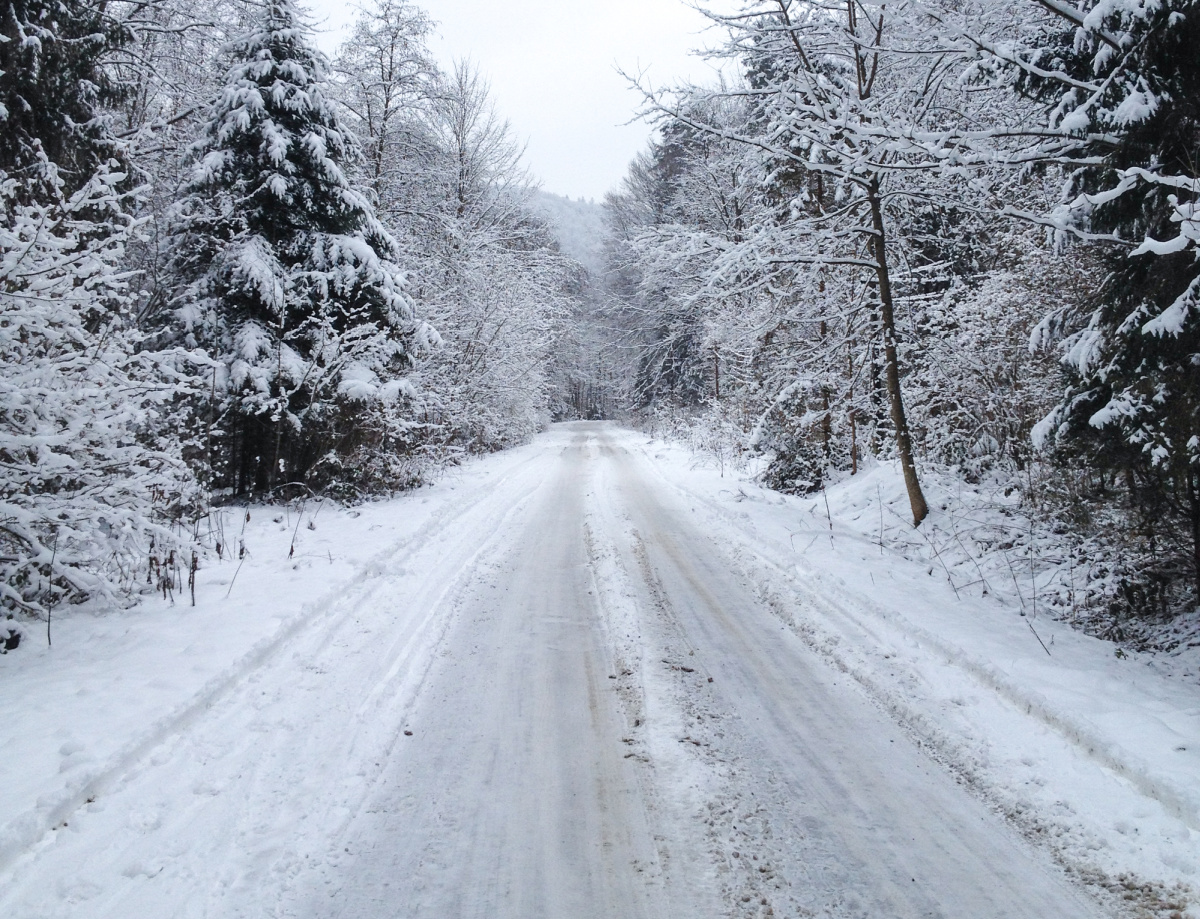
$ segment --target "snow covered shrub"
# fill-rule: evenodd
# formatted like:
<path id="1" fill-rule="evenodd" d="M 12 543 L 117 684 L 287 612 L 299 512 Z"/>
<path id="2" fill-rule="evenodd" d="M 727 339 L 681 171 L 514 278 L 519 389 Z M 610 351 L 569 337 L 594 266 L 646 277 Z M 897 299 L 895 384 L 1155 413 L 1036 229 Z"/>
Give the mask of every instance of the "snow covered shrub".
<path id="1" fill-rule="evenodd" d="M 18 648 L 25 634 L 24 628 L 14 617 L 12 613 L 7 613 L 4 621 L 0 623 L 0 654 L 5 654 Z"/>
<path id="2" fill-rule="evenodd" d="M 850 448 L 843 414 L 832 411 L 828 388 L 804 379 L 795 383 L 778 398 L 764 414 L 753 434 L 751 445 L 769 455 L 770 459 L 762 473 L 762 479 L 769 487 L 786 493 L 805 494 L 820 490 L 826 483 L 832 470 L 851 468 Z"/>
<path id="3" fill-rule="evenodd" d="M 193 479 L 177 453 L 153 447 L 150 442 L 162 414 L 187 387 L 165 376 L 162 366 L 141 352 L 127 312 L 127 283 L 118 270 L 125 243 L 135 226 L 124 209 L 128 198 L 117 190 L 126 176 L 115 168 L 104 168 L 69 196 L 56 166 L 42 158 L 39 184 L 59 194 L 42 203 L 20 203 L 19 180 L 0 172 L 0 602 L 11 609 L 38 612 L 53 594 L 74 601 L 97 595 L 112 600 L 133 588 L 152 544 L 174 545 L 177 541 L 168 524 L 198 499 Z"/>
<path id="4" fill-rule="evenodd" d="M 79 601 L 93 596 L 119 602 L 141 581 L 152 546 L 178 546 L 171 524 L 200 499 L 194 481 L 180 457 L 177 435 L 163 421 L 189 390 L 189 380 L 139 348 L 127 276 L 120 271 L 127 245 L 137 230 L 128 168 L 100 107 L 120 96 L 101 66 L 101 57 L 124 42 L 127 32 L 101 5 L 61 0 L 13 0 L 0 13 L 0 559 L 0 606 L 33 614 L 60 600 Z"/>
<path id="5" fill-rule="evenodd" d="M 747 447 L 753 416 L 744 412 L 744 406 L 734 399 L 714 400 L 704 407 L 687 415 L 689 422 L 685 441 L 693 452 L 712 460 L 723 475 L 728 471 L 744 469 L 752 455 Z"/>

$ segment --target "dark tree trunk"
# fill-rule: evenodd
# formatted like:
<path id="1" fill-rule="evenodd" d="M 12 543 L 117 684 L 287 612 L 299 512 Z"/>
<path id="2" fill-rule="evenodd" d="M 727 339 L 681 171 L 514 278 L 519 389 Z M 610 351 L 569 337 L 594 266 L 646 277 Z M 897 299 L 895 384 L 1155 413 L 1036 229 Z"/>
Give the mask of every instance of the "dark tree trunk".
<path id="1" fill-rule="evenodd" d="M 884 373 L 897 447 L 915 526 L 919 526 L 928 514 L 928 507 L 920 485 L 913 457 L 911 436 L 904 408 L 901 386 L 892 292 L 886 254 L 885 231 L 878 178 L 873 178 L 868 186 L 868 199 L 871 210 L 873 228 L 872 247 L 878 280 L 880 307 L 880 321 L 884 350 Z"/>
<path id="2" fill-rule="evenodd" d="M 1200 471 L 1193 470 L 1187 471 L 1188 493 L 1188 506 L 1191 528 L 1193 572 L 1194 582 L 1194 599 L 1200 606 Z"/>

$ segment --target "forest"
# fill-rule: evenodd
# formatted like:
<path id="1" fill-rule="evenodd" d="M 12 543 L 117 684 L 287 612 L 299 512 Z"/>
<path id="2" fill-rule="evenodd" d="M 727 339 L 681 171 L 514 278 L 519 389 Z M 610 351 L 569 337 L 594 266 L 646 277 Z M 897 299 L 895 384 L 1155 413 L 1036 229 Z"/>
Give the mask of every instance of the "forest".
<path id="1" fill-rule="evenodd" d="M 1031 600 L 1101 636 L 1160 648 L 1199 638 L 1200 541 L 1200 19 L 1195 0 L 966 0 L 745 0 L 732 12 L 709 11 L 708 53 L 725 76 L 711 85 L 642 86 L 643 113 L 657 132 L 598 214 L 546 204 L 523 164 L 521 141 L 490 99 L 486 75 L 467 62 L 441 67 L 429 51 L 432 15 L 406 0 L 372 0 L 335 57 L 317 51 L 309 11 L 290 0 L 10 0 L 0 29 L 0 600 L 10 618 L 47 618 L 56 605 L 94 600 L 128 605 L 144 591 L 180 588 L 206 555 L 239 552 L 205 523 L 212 507 L 318 496 L 349 503 L 420 486 L 469 455 L 518 445 L 556 419 L 615 418 L 751 469 L 778 491 L 814 495 L 874 464 L 896 464 L 908 501 L 905 523 L 936 552 L 948 518 L 971 525 L 953 550 L 986 577 L 1018 567 Z M 569 226 L 598 226 L 594 261 L 571 248 Z"/>

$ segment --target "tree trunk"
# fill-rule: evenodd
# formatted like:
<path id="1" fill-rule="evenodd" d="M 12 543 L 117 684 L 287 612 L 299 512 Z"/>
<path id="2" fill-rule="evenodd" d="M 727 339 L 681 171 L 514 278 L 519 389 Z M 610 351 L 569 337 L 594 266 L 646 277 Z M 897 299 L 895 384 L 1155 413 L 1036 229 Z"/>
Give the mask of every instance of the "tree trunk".
<path id="1" fill-rule="evenodd" d="M 858 469 L 857 438 L 857 415 L 854 403 L 854 390 L 853 383 L 854 377 L 853 354 L 853 342 L 848 350 L 848 373 L 847 377 L 849 381 L 848 402 L 849 406 L 848 417 L 850 429 L 851 444 L 850 448 L 851 464 L 851 476 L 857 475 Z"/>
<path id="2" fill-rule="evenodd" d="M 885 228 L 879 191 L 879 181 L 876 176 L 868 184 L 868 200 L 870 205 L 874 232 L 872 244 L 879 290 L 881 327 L 885 354 L 884 371 L 897 447 L 915 526 L 919 526 L 928 514 L 928 507 L 919 482 L 913 458 L 911 436 L 904 409 L 901 389 L 892 292 L 885 245 Z"/>
<path id="3" fill-rule="evenodd" d="M 1185 473 L 1187 477 L 1192 544 L 1192 553 L 1195 599 L 1200 603 L 1200 473 L 1192 469 L 1188 469 Z"/>

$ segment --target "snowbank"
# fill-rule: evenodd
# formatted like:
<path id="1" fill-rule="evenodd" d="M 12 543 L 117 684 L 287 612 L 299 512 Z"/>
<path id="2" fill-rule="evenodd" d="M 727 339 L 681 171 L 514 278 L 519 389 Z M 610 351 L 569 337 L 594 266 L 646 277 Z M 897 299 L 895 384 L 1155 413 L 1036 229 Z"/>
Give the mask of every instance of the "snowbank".
<path id="1" fill-rule="evenodd" d="M 849 675 L 961 778 L 1031 836 L 1048 844 L 1062 863 L 1089 883 L 1100 884 L 1122 899 L 1171 901 L 1174 887 L 1200 887 L 1200 689 L 1194 652 L 1170 656 L 1128 651 L 1024 607 L 1016 596 L 989 589 L 991 581 L 982 577 L 969 587 L 942 565 L 933 542 L 916 552 L 900 470 L 877 464 L 811 498 L 788 497 L 755 485 L 750 474 L 715 467 L 685 449 L 642 437 L 643 451 L 668 484 L 708 517 L 715 537 L 729 542 L 744 576 L 755 581 L 760 593 L 808 644 Z M 935 530 L 942 509 L 935 499 L 933 515 L 922 529 Z"/>
<path id="2" fill-rule="evenodd" d="M 0 657 L 0 682 L 9 701 L 0 734 L 0 870 L 5 869 L 172 735 L 177 734 L 268 658 L 287 649 L 296 635 L 325 626 L 347 597 L 363 591 L 386 570 L 395 570 L 433 532 L 485 497 L 497 478 L 530 458 L 528 446 L 473 463 L 468 471 L 450 470 L 439 484 L 404 496 L 351 509 L 316 501 L 285 507 L 227 508 L 221 516 L 226 544 L 221 558 L 210 551 L 198 571 L 195 608 L 188 596 L 152 597 L 130 611 L 81 607 L 57 611 L 52 625 L 53 646 L 47 646 L 44 627 L 26 625 L 19 650 Z"/>

